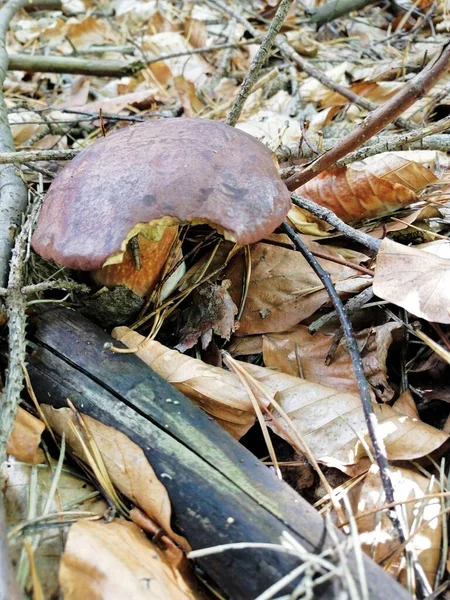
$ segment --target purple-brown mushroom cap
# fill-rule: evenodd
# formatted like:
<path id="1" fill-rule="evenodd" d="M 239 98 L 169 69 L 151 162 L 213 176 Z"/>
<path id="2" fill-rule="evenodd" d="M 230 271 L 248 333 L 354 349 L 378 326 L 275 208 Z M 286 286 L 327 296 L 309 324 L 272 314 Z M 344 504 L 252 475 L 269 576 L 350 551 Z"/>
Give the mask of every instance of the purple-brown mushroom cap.
<path id="1" fill-rule="evenodd" d="M 101 268 L 111 256 L 122 256 L 128 239 L 140 229 L 148 232 L 157 229 L 158 222 L 164 226 L 177 223 L 208 223 L 227 238 L 241 244 L 253 243 L 272 233 L 282 222 L 291 206 L 289 192 L 282 181 L 271 151 L 259 141 L 244 132 L 217 121 L 178 118 L 157 120 L 121 129 L 95 142 L 70 162 L 55 178 L 46 196 L 32 240 L 33 249 L 44 258 L 73 269 L 90 270 Z"/>

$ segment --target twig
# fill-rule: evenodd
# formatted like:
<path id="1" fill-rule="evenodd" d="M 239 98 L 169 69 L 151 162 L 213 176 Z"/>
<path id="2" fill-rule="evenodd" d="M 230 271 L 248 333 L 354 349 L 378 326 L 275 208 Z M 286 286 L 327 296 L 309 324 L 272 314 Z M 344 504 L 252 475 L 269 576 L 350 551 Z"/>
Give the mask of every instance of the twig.
<path id="1" fill-rule="evenodd" d="M 56 160 L 70 160 L 76 156 L 81 150 L 34 150 L 30 151 L 10 152 L 0 152 L 0 164 L 5 164 L 9 163 L 22 164 L 34 162 Z"/>
<path id="2" fill-rule="evenodd" d="M 331 280 L 329 273 L 325 271 L 303 242 L 301 238 L 288 223 L 284 222 L 281 228 L 288 236 L 319 278 L 327 291 L 338 316 L 346 339 L 347 349 L 350 355 L 358 387 L 365 419 L 374 454 L 379 470 L 382 485 L 388 504 L 395 503 L 394 490 L 390 468 L 387 458 L 383 439 L 378 436 L 378 421 L 374 411 L 368 383 L 364 371 L 363 364 L 352 326 L 341 300 Z M 388 514 L 399 540 L 402 545 L 408 538 L 406 527 L 403 521 L 402 512 L 398 506 L 388 512 Z M 423 572 L 415 560 L 415 571 L 417 579 L 424 591 L 430 586 L 424 577 Z"/>
<path id="3" fill-rule="evenodd" d="M 350 153 L 342 159 L 336 162 L 336 166 L 344 166 L 353 162 L 362 160 L 368 157 L 388 151 L 392 151 L 409 145 L 433 134 L 440 134 L 450 129 L 450 116 L 443 119 L 426 127 L 392 137 L 382 142 L 358 149 Z"/>
<path id="4" fill-rule="evenodd" d="M 25 362 L 26 354 L 25 328 L 26 324 L 26 297 L 22 294 L 24 265 L 29 237 L 40 208 L 40 202 L 36 202 L 28 215 L 25 223 L 16 238 L 11 260 L 6 301 L 5 301 L 8 320 L 9 335 L 8 340 L 8 364 L 5 383 L 0 410 L 0 466 L 6 460 L 6 446 L 12 430 L 18 404 L 23 386 L 23 375 L 22 366 Z"/>
<path id="5" fill-rule="evenodd" d="M 361 307 L 372 299 L 374 295 L 372 285 L 347 301 L 344 307 L 349 316 L 361 308 Z M 311 335 L 318 331 L 331 321 L 337 317 L 336 311 L 332 311 L 320 317 L 308 326 L 308 330 Z"/>
<path id="6" fill-rule="evenodd" d="M 333 0 L 313 10 L 307 10 L 307 14 L 309 17 L 309 22 L 315 24 L 319 28 L 323 25 L 354 11 L 357 11 L 369 5 L 374 4 L 377 0 Z"/>
<path id="7" fill-rule="evenodd" d="M 171 54 L 162 55 L 146 60 L 147 65 L 155 63 L 174 58 L 193 55 L 198 54 L 204 54 L 208 53 L 222 50 L 227 49 L 234 49 L 247 46 L 253 44 L 259 40 L 261 36 L 258 36 L 258 40 L 245 40 L 240 42 L 228 43 L 213 45 L 205 47 L 192 49 L 180 52 L 170 53 Z"/>
<path id="8" fill-rule="evenodd" d="M 262 67 L 266 62 L 275 39 L 280 30 L 287 15 L 293 0 L 281 0 L 274 17 L 265 35 L 251 64 L 227 117 L 226 122 L 233 127 L 238 121 L 245 102 L 249 95 L 258 77 Z"/>
<path id="9" fill-rule="evenodd" d="M 89 293 L 91 290 L 87 285 L 78 283 L 74 281 L 58 280 L 53 281 L 46 281 L 35 284 L 24 286 L 21 291 L 23 295 L 28 295 L 40 293 L 50 290 L 56 290 L 74 291 L 82 293 Z"/>
<path id="10" fill-rule="evenodd" d="M 5 285 L 7 279 L 8 267 L 11 253 L 12 241 L 19 225 L 21 216 L 26 206 L 27 200 L 27 193 L 25 185 L 21 178 L 17 175 L 14 165 L 0 167 L 0 204 L 1 208 L 0 217 L 0 285 Z M 7 109 L 3 96 L 2 89 L 6 76 L 9 60 L 5 45 L 6 35 L 11 20 L 18 11 L 27 4 L 27 0 L 9 0 L 0 10 L 0 152 L 14 152 L 15 148 L 11 130 L 8 122 Z"/>
<path id="11" fill-rule="evenodd" d="M 60 56 L 34 55 L 10 53 L 9 70 L 15 70 L 28 72 L 61 73 L 67 73 L 85 75 L 90 75 L 110 77 L 122 77 L 135 74 L 146 67 L 146 64 L 140 60 L 126 61 L 120 60 L 114 61 L 108 60 L 90 59 L 67 56 Z"/>
<path id="12" fill-rule="evenodd" d="M 401 114 L 418 99 L 427 93 L 445 72 L 450 64 L 450 42 L 444 48 L 439 58 L 429 65 L 405 85 L 397 94 L 374 111 L 359 125 L 336 146 L 322 155 L 308 166 L 299 174 L 288 179 L 285 183 L 290 190 L 295 190 L 317 175 L 360 146 L 364 142 L 380 131 Z"/>
<path id="13" fill-rule="evenodd" d="M 374 253 L 378 253 L 381 243 L 382 242 L 365 233 L 357 230 L 345 223 L 330 210 L 317 204 L 313 201 L 293 193 L 292 192 L 291 197 L 292 202 L 296 205 L 328 223 L 347 237 L 369 249 Z"/>
<path id="14" fill-rule="evenodd" d="M 395 135 L 383 135 L 375 136 L 361 146 L 361 150 L 366 149 L 363 158 L 377 154 L 381 152 L 404 150 L 440 150 L 446 152 L 450 152 L 450 134 L 440 134 L 430 135 L 425 138 L 420 138 L 416 141 L 405 141 L 405 137 L 410 133 Z M 304 158 L 309 159 L 318 156 L 312 150 L 304 145 L 300 148 L 298 143 L 294 143 L 280 147 L 275 152 L 280 163 L 291 159 Z M 342 138 L 323 138 L 323 146 L 325 150 L 329 150 L 338 144 Z M 348 156 L 359 156 L 355 160 L 361 160 L 360 156 L 351 152 Z M 292 171 L 292 175 L 300 169 L 296 166 Z M 422 129 L 413 131 L 414 134 L 418 134 Z M 282 171 L 288 173 L 287 169 Z"/>

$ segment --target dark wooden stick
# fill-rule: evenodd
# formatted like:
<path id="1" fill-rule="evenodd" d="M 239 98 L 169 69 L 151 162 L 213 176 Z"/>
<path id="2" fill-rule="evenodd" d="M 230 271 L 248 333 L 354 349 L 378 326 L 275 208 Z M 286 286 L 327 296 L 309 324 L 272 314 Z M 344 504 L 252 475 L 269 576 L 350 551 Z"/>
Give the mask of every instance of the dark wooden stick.
<path id="1" fill-rule="evenodd" d="M 65 73 L 111 77 L 121 77 L 135 74 L 146 67 L 144 62 L 137 60 L 128 61 L 122 60 L 113 61 L 109 60 L 90 59 L 66 56 L 54 56 L 34 55 L 11 53 L 9 56 L 9 70 L 13 71 L 15 70 L 29 72 L 58 73 Z"/>
<path id="2" fill-rule="evenodd" d="M 317 553 L 335 545 L 327 533 L 323 518 L 302 498 L 220 427 L 206 414 L 144 364 L 133 354 L 113 354 L 104 345 L 113 341 L 109 335 L 72 310 L 59 308 L 43 314 L 37 322 L 33 340 L 34 350 L 28 359 L 28 368 L 34 389 L 41 402 L 57 407 L 67 406 L 68 398 L 79 411 L 121 431 L 141 447 L 152 466 L 168 490 L 173 510 L 173 524 L 195 549 L 233 542 L 259 542 L 278 543 L 281 532 L 286 531 L 299 540 L 307 552 Z M 198 563 L 229 597 L 238 600 L 252 599 L 299 564 L 298 560 L 266 550 L 254 548 L 201 558 Z M 408 593 L 368 558 L 363 557 L 370 599 L 377 600 L 394 597 L 398 600 L 409 599 Z M 325 600 L 335 595 L 334 581 L 316 590 L 316 598 Z M 348 568 L 357 580 L 358 570 L 354 553 L 350 552 L 346 557 Z"/>

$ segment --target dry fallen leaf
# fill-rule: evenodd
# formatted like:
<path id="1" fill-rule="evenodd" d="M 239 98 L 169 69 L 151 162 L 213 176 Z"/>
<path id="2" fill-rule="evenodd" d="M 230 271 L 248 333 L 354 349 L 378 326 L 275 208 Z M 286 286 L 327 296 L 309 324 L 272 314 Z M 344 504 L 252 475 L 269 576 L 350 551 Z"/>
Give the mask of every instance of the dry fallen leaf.
<path id="1" fill-rule="evenodd" d="M 255 421 L 255 416 L 252 404 L 237 376 L 232 373 L 221 368 L 209 365 L 197 359 L 186 356 L 175 350 L 170 349 L 155 341 L 149 341 L 138 350 L 137 355 L 158 374 L 177 388 L 208 413 L 215 417 L 218 422 L 233 435 L 238 438 L 245 434 Z M 116 327 L 112 333 L 114 337 L 129 347 L 135 347 L 144 341 L 144 337 L 126 327 Z"/>
<path id="2" fill-rule="evenodd" d="M 149 541 L 140 528 L 136 524 L 123 520 L 115 519 L 108 523 L 100 522 L 80 521 L 71 526 L 60 565 L 59 578 L 61 587 L 65 600 L 84 600 L 88 599 L 109 600 L 121 600 L 128 598 L 135 600 L 194 600 L 200 597 L 188 585 L 177 568 L 172 566 L 165 558 L 165 553 Z"/>
<path id="3" fill-rule="evenodd" d="M 353 465 L 366 455 L 365 444 L 370 444 L 360 398 L 352 394 L 338 392 L 334 389 L 282 374 L 273 374 L 271 378 L 262 378 L 261 382 L 272 391 L 277 391 L 276 399 L 298 429 L 318 460 L 330 466 L 345 470 L 346 465 Z M 442 445 L 448 438 L 445 433 L 419 420 L 400 414 L 388 405 L 372 404 L 379 423 L 378 432 L 385 444 L 389 460 L 411 460 L 429 453 Z M 284 437 L 284 430 L 289 431 L 281 418 L 277 416 L 277 423 L 271 425 L 278 434 Z M 255 369 L 262 369 L 251 364 L 245 367 L 254 374 Z M 273 387 L 276 381 L 279 389 Z"/>
<path id="4" fill-rule="evenodd" d="M 22 461 L 35 465 L 44 462 L 45 456 L 42 449 L 38 448 L 41 441 L 41 435 L 45 429 L 44 423 L 23 409 L 19 407 L 17 413 L 14 423 L 14 427 L 7 445 L 7 453 Z"/>
<path id="5" fill-rule="evenodd" d="M 345 167 L 339 167 L 322 173 L 298 189 L 298 193 L 332 210 L 339 217 L 347 222 L 382 216 L 402 207 L 407 206 L 418 200 L 417 193 L 428 185 L 438 181 L 442 168 L 447 162 L 446 156 L 443 152 L 423 151 L 408 151 L 383 153 L 351 164 Z"/>
<path id="6" fill-rule="evenodd" d="M 416 497 L 418 502 L 411 502 L 404 505 L 410 536 L 417 530 L 408 546 L 414 549 L 431 586 L 433 583 L 441 553 L 442 517 L 437 517 L 441 510 L 441 504 L 439 498 L 420 499 L 425 495 L 440 491 L 437 483 L 430 485 L 430 480 L 412 470 L 390 467 L 397 503 Z M 377 562 L 383 565 L 383 559 L 400 546 L 396 533 L 392 529 L 392 524 L 386 511 L 382 511 L 358 518 L 357 523 L 365 551 Z M 386 502 L 377 466 L 372 466 L 354 500 L 357 505 L 355 516 L 359 517 L 370 510 L 382 507 Z M 406 565 L 402 551 L 394 561 L 389 560 L 388 572 L 406 585 Z M 424 521 L 428 524 L 418 528 Z"/>
<path id="7" fill-rule="evenodd" d="M 264 387 L 270 397 L 274 397 L 287 413 L 304 438 L 317 459 L 325 463 L 345 470 L 346 466 L 355 464 L 367 453 L 359 438 L 367 438 L 365 421 L 359 396 L 338 392 L 334 389 L 296 377 L 247 363 L 238 363 Z M 247 394 L 238 377 L 232 373 L 218 367 L 214 367 L 180 354 L 163 346 L 157 342 L 146 342 L 136 354 L 160 375 L 212 414 L 227 404 L 227 417 L 230 421 L 234 413 L 240 418 L 243 406 L 248 406 L 247 418 L 254 418 Z M 442 445 L 449 438 L 446 434 L 420 421 L 399 413 L 389 406 L 373 404 L 380 423 L 379 432 L 386 445 L 389 458 L 393 460 L 405 460 L 421 457 Z M 113 335 L 128 346 L 135 347 L 144 340 L 143 336 L 124 327 L 114 329 Z M 268 424 L 283 438 L 286 425 L 278 416 L 276 423 L 270 420 Z M 266 396 L 255 388 L 254 393 L 262 402 L 267 403 Z M 222 404 L 217 405 L 217 397 Z"/>
<path id="8" fill-rule="evenodd" d="M 377 256 L 375 276 L 373 283 L 374 293 L 381 298 L 402 307 L 417 317 L 423 318 L 429 321 L 450 324 L 450 258 L 442 258 L 424 250 L 399 244 L 386 238 L 381 242 L 381 246 Z"/>
<path id="9" fill-rule="evenodd" d="M 237 335 L 241 336 L 261 333 L 285 331 L 308 317 L 330 300 L 322 284 L 307 262 L 300 253 L 286 248 L 264 243 L 258 243 L 251 246 L 251 255 L 252 269 L 247 299 Z M 371 284 L 370 277 L 361 275 L 352 268 L 319 258 L 319 262 L 329 272 L 338 292 L 360 291 Z M 243 254 L 239 254 L 231 260 L 225 271 L 225 277 L 231 280 L 230 294 L 238 307 L 242 292 L 242 278 L 245 271 Z M 365 255 L 360 253 L 333 247 L 329 247 L 312 242 L 307 242 L 310 249 L 324 253 L 332 257 L 344 258 L 358 264 L 368 259 Z"/>
<path id="10" fill-rule="evenodd" d="M 173 532 L 170 522 L 171 518 L 171 505 L 166 489 L 156 476 L 142 449 L 121 432 L 98 421 L 84 414 L 83 419 L 93 439 L 101 454 L 109 476 L 111 480 L 118 489 L 140 507 L 152 518 L 157 521 L 166 532 L 173 539 L 182 547 L 186 549 L 188 545 L 185 539 Z M 87 462 L 83 448 L 75 431 L 70 426 L 70 422 L 73 416 L 73 411 L 68 408 L 55 409 L 48 405 L 41 405 L 43 411 L 47 418 L 52 429 L 60 435 L 65 432 L 67 442 L 75 455 Z"/>
<path id="11" fill-rule="evenodd" d="M 341 341 L 333 355 L 332 361 L 328 365 L 326 360 L 332 345 L 333 336 L 318 333 L 311 335 L 305 325 L 297 325 L 286 332 L 236 338 L 231 345 L 230 351 L 235 357 L 263 353 L 265 367 L 330 387 L 338 391 L 358 394 L 358 388 L 350 356 L 345 347 L 345 342 Z M 366 375 L 378 398 L 384 401 L 392 400 L 394 393 L 388 382 L 386 361 L 389 348 L 393 340 L 393 334 L 402 328 L 398 323 L 390 323 L 360 331 L 356 337 L 361 354 Z"/>
<path id="12" fill-rule="evenodd" d="M 195 54 L 183 56 L 175 57 L 151 64 L 150 68 L 160 82 L 164 84 L 170 82 L 173 77 L 182 75 L 186 80 L 194 83 L 198 88 L 207 83 L 207 76 L 211 71 L 211 67 L 200 54 Z M 144 37 L 141 49 L 145 52 L 148 59 L 154 59 L 160 56 L 176 53 L 188 52 L 193 49 L 190 43 L 178 32 L 167 31 Z"/>

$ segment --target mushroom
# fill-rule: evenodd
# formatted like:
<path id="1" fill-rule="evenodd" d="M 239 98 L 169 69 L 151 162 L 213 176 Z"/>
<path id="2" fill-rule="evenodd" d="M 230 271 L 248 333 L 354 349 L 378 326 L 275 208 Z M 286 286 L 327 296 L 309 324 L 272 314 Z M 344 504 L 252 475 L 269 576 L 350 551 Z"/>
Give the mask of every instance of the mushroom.
<path id="1" fill-rule="evenodd" d="M 208 224 L 229 240 L 242 244 L 253 243 L 268 235 L 281 224 L 290 207 L 289 192 L 280 178 L 278 166 L 271 151 L 250 135 L 220 122 L 198 119 L 154 120 L 118 130 L 92 144 L 68 164 L 53 181 L 46 196 L 32 240 L 33 249 L 44 258 L 72 269 L 91 271 L 96 283 L 111 286 L 124 284 L 141 296 L 149 294 L 156 285 L 176 235 L 178 224 Z M 130 240 L 139 245 L 140 266 L 133 258 Z"/>

